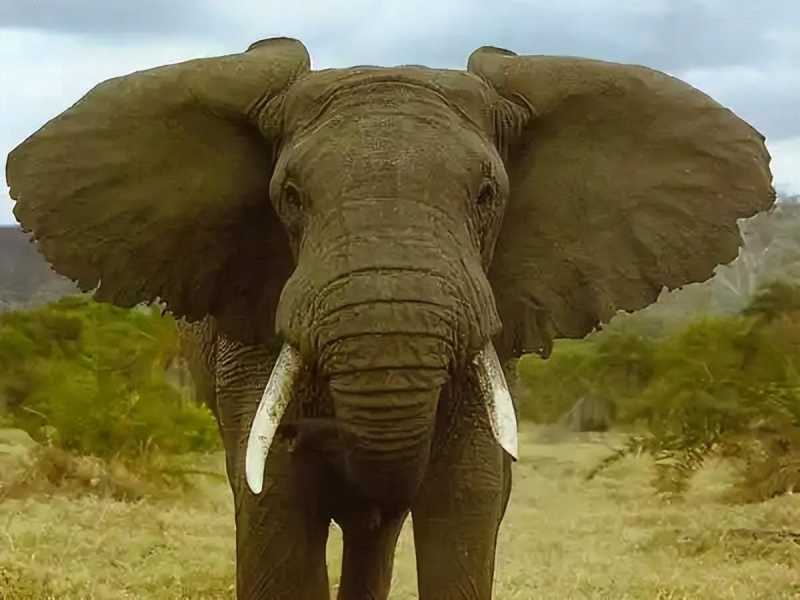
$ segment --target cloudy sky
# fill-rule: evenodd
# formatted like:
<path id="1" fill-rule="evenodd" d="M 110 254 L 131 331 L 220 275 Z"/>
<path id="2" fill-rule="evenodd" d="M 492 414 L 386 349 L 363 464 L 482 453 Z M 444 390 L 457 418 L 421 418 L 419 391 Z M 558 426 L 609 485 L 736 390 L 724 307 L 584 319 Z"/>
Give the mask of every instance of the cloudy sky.
<path id="1" fill-rule="evenodd" d="M 235 0 L 0 0 L 0 155 L 5 163 L 5 154 L 41 125 L 73 103 L 98 81 L 132 71 L 191 58 L 243 51 L 254 40 L 281 35 L 301 38 L 310 50 L 314 69 L 363 64 L 387 65 L 417 63 L 436 67 L 463 68 L 470 51 L 481 45 L 503 46 L 522 54 L 566 54 L 649 65 L 687 80 L 725 104 L 767 136 L 777 188 L 785 193 L 800 193 L 800 4 L 799 0 L 432 0 Z M 0 187 L 0 224 L 13 222 L 5 179 Z"/>

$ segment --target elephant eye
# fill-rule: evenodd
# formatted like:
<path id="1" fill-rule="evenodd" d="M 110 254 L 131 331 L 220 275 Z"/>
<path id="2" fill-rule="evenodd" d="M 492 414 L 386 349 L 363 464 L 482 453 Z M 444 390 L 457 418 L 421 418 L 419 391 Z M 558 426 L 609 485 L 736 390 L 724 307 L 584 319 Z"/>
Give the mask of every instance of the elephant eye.
<path id="1" fill-rule="evenodd" d="M 494 201 L 496 194 L 496 189 L 494 183 L 491 181 L 483 181 L 479 190 L 476 201 L 479 206 L 484 207 L 490 206 Z"/>
<path id="2" fill-rule="evenodd" d="M 302 211 L 304 207 L 303 202 L 302 194 L 299 188 L 293 182 L 287 182 L 284 187 L 282 196 L 283 202 L 290 210 L 297 211 Z"/>

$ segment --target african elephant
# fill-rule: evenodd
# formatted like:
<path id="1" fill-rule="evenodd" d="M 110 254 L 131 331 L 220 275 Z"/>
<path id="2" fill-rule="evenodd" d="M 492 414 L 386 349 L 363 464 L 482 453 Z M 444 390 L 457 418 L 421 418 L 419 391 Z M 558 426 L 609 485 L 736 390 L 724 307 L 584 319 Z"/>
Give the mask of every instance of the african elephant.
<path id="1" fill-rule="evenodd" d="M 717 264 L 733 260 L 741 242 L 736 221 L 766 209 L 775 201 L 763 136 L 712 99 L 673 77 L 646 68 L 577 58 L 520 55 L 488 46 L 472 53 L 465 71 L 406 66 L 312 70 L 306 48 L 297 40 L 278 38 L 256 42 L 244 53 L 160 67 L 105 81 L 13 150 L 6 166 L 17 217 L 53 266 L 100 300 L 126 307 L 159 299 L 178 317 L 210 324 L 208 364 L 237 516 L 237 597 L 303 600 L 329 597 L 324 547 L 331 518 L 343 528 L 344 550 L 339 599 L 387 598 L 397 535 L 409 511 L 413 521 L 420 599 L 489 599 L 492 592 L 496 538 L 509 496 L 516 441 L 514 409 L 499 365 L 530 350 L 547 355 L 554 337 L 582 337 L 620 310 L 636 310 L 654 301 L 661 290 L 709 278 Z M 277 332 L 281 350 L 268 344 Z"/>

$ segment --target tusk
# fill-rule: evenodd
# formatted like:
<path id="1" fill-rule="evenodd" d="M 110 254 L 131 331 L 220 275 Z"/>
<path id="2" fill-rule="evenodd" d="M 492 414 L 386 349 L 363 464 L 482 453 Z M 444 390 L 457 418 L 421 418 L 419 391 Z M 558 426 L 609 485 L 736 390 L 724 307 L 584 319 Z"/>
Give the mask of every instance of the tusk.
<path id="1" fill-rule="evenodd" d="M 474 360 L 480 392 L 486 404 L 490 423 L 494 437 L 500 445 L 514 460 L 518 460 L 518 439 L 516 414 L 508 386 L 499 359 L 492 343 L 490 341 L 485 348 L 478 354 Z"/>
<path id="2" fill-rule="evenodd" d="M 248 486 L 255 495 L 262 492 L 267 456 L 273 439 L 291 398 L 293 389 L 303 365 L 300 353 L 288 344 L 284 344 L 277 359 L 263 394 L 250 429 L 245 460 L 245 473 Z"/>

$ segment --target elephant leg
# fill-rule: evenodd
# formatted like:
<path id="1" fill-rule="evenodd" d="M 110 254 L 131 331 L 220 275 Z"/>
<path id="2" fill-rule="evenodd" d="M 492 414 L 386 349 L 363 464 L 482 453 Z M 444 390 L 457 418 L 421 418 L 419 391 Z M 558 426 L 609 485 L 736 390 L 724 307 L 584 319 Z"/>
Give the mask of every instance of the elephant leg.
<path id="1" fill-rule="evenodd" d="M 451 401 L 438 425 L 439 433 L 431 465 L 412 509 L 420 600 L 490 600 L 492 596 L 497 535 L 510 496 L 511 478 L 510 460 L 493 438 L 483 409 L 475 398 L 464 398 L 460 408 Z"/>
<path id="2" fill-rule="evenodd" d="M 249 429 L 274 362 L 275 354 L 265 347 L 244 346 L 220 337 L 217 352 L 217 396 L 218 416 L 226 453 L 226 465 L 235 505 L 236 539 L 236 576 L 237 600 L 330 600 L 325 551 L 330 519 L 319 510 L 317 499 L 303 493 L 294 482 L 290 453 L 285 445 L 276 444 L 270 453 L 266 467 L 268 475 L 263 492 L 257 496 L 250 491 L 246 483 L 244 466 Z M 294 409 L 290 406 L 286 416 L 291 417 Z"/>
<path id="3" fill-rule="evenodd" d="M 275 479 L 274 485 L 257 497 L 244 487 L 236 497 L 236 584 L 238 600 L 329 600 L 330 596 L 325 552 L 329 521 L 316 515 L 312 518 L 299 508 L 303 501 L 290 492 L 291 486 L 284 480 Z M 280 458 L 267 466 L 277 470 Z"/>
<path id="4" fill-rule="evenodd" d="M 354 515 L 353 518 L 341 521 L 344 547 L 338 600 L 386 600 L 389 596 L 397 540 L 407 514 L 381 519 L 379 513 Z"/>

